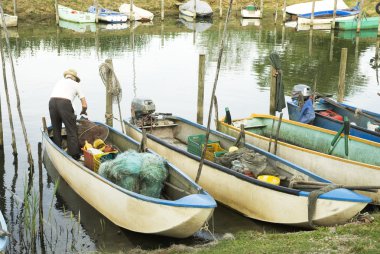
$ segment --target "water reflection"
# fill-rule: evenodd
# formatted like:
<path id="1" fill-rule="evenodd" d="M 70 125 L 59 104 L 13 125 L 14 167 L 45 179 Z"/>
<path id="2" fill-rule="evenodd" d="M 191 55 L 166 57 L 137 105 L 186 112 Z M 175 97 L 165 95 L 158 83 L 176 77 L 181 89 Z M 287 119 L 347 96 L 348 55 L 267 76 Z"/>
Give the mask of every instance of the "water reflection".
<path id="1" fill-rule="evenodd" d="M 188 29 L 192 31 L 201 32 L 203 32 L 211 28 L 213 23 L 211 18 L 203 19 L 195 19 L 186 15 L 179 14 L 179 22 L 185 26 Z"/>
<path id="2" fill-rule="evenodd" d="M 90 32 L 95 32 L 96 30 L 96 24 L 94 23 L 80 23 L 72 22 L 64 20 L 59 20 L 59 27 L 71 30 L 77 32 L 81 33 Z"/>

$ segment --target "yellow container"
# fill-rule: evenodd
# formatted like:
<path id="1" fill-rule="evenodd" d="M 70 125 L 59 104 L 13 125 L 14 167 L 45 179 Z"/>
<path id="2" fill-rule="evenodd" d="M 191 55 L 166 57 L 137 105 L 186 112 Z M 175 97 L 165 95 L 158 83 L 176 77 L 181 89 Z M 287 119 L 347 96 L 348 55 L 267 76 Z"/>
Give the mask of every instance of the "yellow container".
<path id="1" fill-rule="evenodd" d="M 102 151 L 104 150 L 105 146 L 106 145 L 102 139 L 96 139 L 93 143 L 93 147 Z"/>
<path id="2" fill-rule="evenodd" d="M 280 183 L 280 178 L 275 176 L 269 175 L 259 175 L 257 179 L 261 181 L 262 181 L 275 185 L 279 185 Z"/>

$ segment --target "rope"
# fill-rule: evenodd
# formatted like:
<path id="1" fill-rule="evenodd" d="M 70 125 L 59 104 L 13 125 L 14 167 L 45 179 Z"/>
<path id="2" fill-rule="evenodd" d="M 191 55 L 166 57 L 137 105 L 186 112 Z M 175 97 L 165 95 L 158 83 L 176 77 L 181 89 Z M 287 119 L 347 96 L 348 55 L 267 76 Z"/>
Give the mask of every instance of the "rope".
<path id="1" fill-rule="evenodd" d="M 335 189 L 342 188 L 342 185 L 330 184 L 329 185 L 313 191 L 311 191 L 308 197 L 308 222 L 311 228 L 316 228 L 316 227 L 313 223 L 313 219 L 316 209 L 317 200 L 319 196 Z"/>
<path id="2" fill-rule="evenodd" d="M 279 54 L 272 52 L 269 57 L 272 66 L 276 71 L 276 75 L 275 73 L 276 79 L 276 85 L 275 104 L 275 110 L 279 112 L 283 111 L 281 110 L 286 107 L 284 93 L 283 83 L 281 65 L 280 59 L 278 55 Z"/>

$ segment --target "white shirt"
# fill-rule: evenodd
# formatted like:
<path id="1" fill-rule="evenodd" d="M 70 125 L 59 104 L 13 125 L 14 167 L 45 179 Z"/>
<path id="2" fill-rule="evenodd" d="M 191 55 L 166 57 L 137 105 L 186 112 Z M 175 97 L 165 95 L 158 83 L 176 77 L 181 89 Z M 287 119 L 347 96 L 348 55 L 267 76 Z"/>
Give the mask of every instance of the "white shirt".
<path id="1" fill-rule="evenodd" d="M 80 100 L 81 99 L 85 97 L 80 87 L 79 83 L 78 83 L 71 79 L 67 78 L 68 79 L 63 79 L 57 82 L 51 94 L 50 98 L 62 98 L 70 100 L 72 103 L 76 96 L 78 96 Z"/>

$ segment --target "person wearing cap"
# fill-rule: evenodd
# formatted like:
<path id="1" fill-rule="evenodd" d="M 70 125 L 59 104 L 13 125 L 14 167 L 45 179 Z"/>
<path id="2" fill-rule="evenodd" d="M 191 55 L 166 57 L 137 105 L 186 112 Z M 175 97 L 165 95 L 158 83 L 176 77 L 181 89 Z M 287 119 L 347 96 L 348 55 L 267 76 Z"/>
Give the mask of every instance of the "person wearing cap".
<path id="1" fill-rule="evenodd" d="M 62 128 L 62 122 L 65 126 L 67 135 L 67 153 L 75 159 L 79 159 L 81 155 L 81 151 L 79 145 L 77 130 L 76 119 L 72 103 L 77 96 L 80 99 L 82 107 L 81 115 L 83 114 L 87 115 L 87 102 L 79 84 L 80 80 L 76 71 L 72 69 L 68 69 L 63 73 L 64 78 L 56 83 L 51 94 L 49 102 L 49 110 L 53 133 L 53 142 L 61 148 L 62 142 L 61 132 Z"/>

